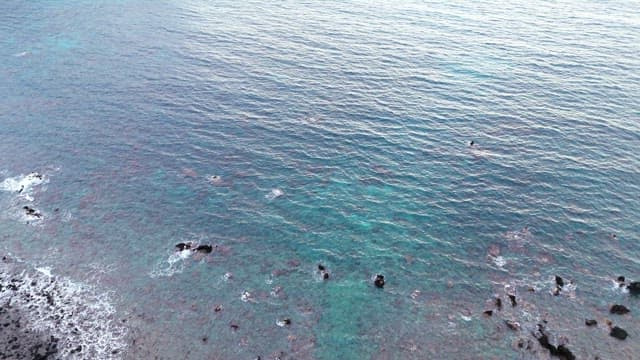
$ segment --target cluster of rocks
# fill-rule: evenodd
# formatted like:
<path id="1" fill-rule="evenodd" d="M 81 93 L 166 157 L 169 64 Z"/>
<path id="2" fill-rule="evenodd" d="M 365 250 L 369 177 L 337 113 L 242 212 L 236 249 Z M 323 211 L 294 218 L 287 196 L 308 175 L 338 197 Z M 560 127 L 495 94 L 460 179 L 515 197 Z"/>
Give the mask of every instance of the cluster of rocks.
<path id="1" fill-rule="evenodd" d="M 176 250 L 179 251 L 191 251 L 203 253 L 210 253 L 213 251 L 214 247 L 210 244 L 206 244 L 196 245 L 190 242 L 185 242 L 187 243 L 179 243 L 175 245 Z M 214 246 L 217 248 L 217 245 Z"/>
<path id="2" fill-rule="evenodd" d="M 30 217 L 33 217 L 38 219 L 42 218 L 42 214 L 35 209 L 30 207 L 31 206 L 23 206 L 24 211 L 25 209 L 25 214 Z"/>
<path id="3" fill-rule="evenodd" d="M 557 346 L 550 343 L 549 339 L 549 335 L 546 330 L 545 325 L 541 324 L 538 324 L 538 329 L 533 335 L 538 341 L 541 347 L 548 350 L 552 356 L 567 360 L 575 360 L 576 358 L 574 354 L 567 348 L 565 344 L 558 344 Z"/>
<path id="4" fill-rule="evenodd" d="M 324 265 L 320 264 L 318 264 L 318 271 L 323 280 L 327 280 L 330 278 L 330 274 L 329 272 Z"/>
<path id="5" fill-rule="evenodd" d="M 0 359 L 30 359 L 94 358 L 109 359 L 116 358 L 125 345 L 121 340 L 126 329 L 114 325 L 110 319 L 114 311 L 102 296 L 86 286 L 53 276 L 45 271 L 31 269 L 24 263 L 6 255 L 0 260 Z"/>
<path id="6" fill-rule="evenodd" d="M 54 359 L 58 351 L 58 345 L 59 339 L 52 335 L 39 331 L 34 331 L 29 323 L 24 317 L 21 309 L 13 307 L 9 301 L 5 301 L 0 304 L 0 325 L 2 330 L 0 332 L 0 359 L 27 360 L 39 360 Z"/>
<path id="7" fill-rule="evenodd" d="M 568 347 L 561 337 L 559 344 L 553 344 L 550 340 L 551 336 L 546 327 L 548 321 L 542 320 L 531 333 L 541 347 L 549 351 L 550 355 L 561 359 L 570 360 L 576 359 L 576 357 Z M 624 340 L 628 337 L 628 333 L 622 328 L 614 325 L 612 321 L 607 320 L 607 324 L 610 336 L 620 340 Z M 621 276 L 617 279 L 621 287 L 626 287 L 631 295 L 635 296 L 640 295 L 640 282 L 632 282 L 627 285 L 625 282 L 625 278 Z M 493 309 L 483 311 L 483 315 L 487 317 L 493 316 L 496 311 L 501 311 L 503 307 L 501 296 L 496 296 L 493 300 Z M 552 293 L 555 297 L 561 294 L 567 284 L 563 278 L 559 276 L 555 276 L 555 285 Z M 629 313 L 630 309 L 623 305 L 615 304 L 609 308 L 609 314 L 622 315 Z M 521 331 L 521 325 L 517 321 L 510 319 L 505 319 L 504 323 L 508 329 L 515 331 Z M 533 343 L 524 339 L 520 339 L 517 344 L 517 348 L 525 348 L 528 350 L 533 350 Z M 518 305 L 515 294 L 507 292 L 507 296 L 510 301 L 512 308 Z M 594 319 L 585 319 L 585 325 L 589 327 L 597 326 L 598 322 Z M 535 288 L 529 287 L 528 291 L 535 292 Z"/>

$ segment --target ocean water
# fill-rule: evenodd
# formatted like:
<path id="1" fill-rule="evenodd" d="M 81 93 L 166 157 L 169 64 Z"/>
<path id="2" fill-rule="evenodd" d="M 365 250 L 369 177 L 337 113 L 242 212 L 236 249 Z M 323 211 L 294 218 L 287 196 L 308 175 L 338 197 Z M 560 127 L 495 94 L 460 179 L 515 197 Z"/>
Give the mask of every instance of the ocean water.
<path id="1" fill-rule="evenodd" d="M 539 347 L 533 333 L 544 319 L 553 344 L 565 343 L 578 358 L 634 359 L 638 351 L 640 301 L 614 282 L 618 276 L 640 281 L 640 4 L 635 1 L 441 1 L 288 1 L 8 0 L 0 3 L 0 251 L 3 257 L 0 300 L 20 308 L 20 299 L 31 293 L 39 310 L 27 317 L 32 327 L 60 338 L 58 359 L 547 359 L 550 352 Z M 175 243 L 214 244 L 213 253 L 176 252 Z M 626 342 L 609 337 L 606 318 L 630 333 Z M 65 309 L 64 321 L 79 325 L 76 331 L 65 330 L 52 320 L 59 309 Z M 611 315 L 608 309 L 614 303 L 630 307 L 630 315 Z M 555 275 L 565 278 L 566 286 L 554 297 Z M 372 285 L 376 273 L 386 276 L 383 290 Z M 331 278 L 322 280 L 317 264 L 326 266 Z M 6 290 L 11 278 L 22 284 L 18 291 Z M 596 329 L 584 326 L 586 317 L 599 320 Z M 521 330 L 509 330 L 504 320 L 517 321 Z M 507 294 L 517 294 L 518 306 L 510 306 Z M 494 297 L 502 298 L 503 310 L 495 310 Z M 24 205 L 33 208 L 41 217 L 26 214 Z"/>

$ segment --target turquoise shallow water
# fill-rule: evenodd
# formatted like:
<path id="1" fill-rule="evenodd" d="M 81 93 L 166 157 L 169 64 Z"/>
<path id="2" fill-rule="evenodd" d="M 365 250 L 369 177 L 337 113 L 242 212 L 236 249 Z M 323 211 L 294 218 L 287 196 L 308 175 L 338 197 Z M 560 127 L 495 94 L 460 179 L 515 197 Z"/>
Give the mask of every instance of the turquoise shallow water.
<path id="1" fill-rule="evenodd" d="M 636 312 L 639 301 L 616 288 L 613 279 L 620 275 L 640 281 L 638 237 L 640 175 L 640 6 L 634 2 L 457 2 L 348 2 L 120 1 L 10 1 L 0 4 L 0 221 L 1 251 L 68 281 L 91 286 L 113 306 L 112 327 L 126 329 L 121 353 L 92 353 L 91 358 L 234 359 L 426 359 L 546 358 L 544 350 L 517 349 L 517 339 L 530 339 L 536 324 L 546 318 L 555 341 L 565 337 L 578 357 L 631 358 L 638 345 L 609 338 L 603 319 L 610 318 L 629 332 L 630 340 L 640 336 Z M 520 303 L 488 318 L 482 316 L 494 297 L 516 290 Z M 176 254 L 174 244 L 189 241 L 219 245 L 211 255 Z M 560 296 L 552 296 L 555 274 L 575 282 Z M 609 304 L 623 303 L 633 309 L 629 316 L 608 315 Z M 26 204 L 42 211 L 43 219 L 29 219 L 21 208 Z M 387 282 L 383 291 L 371 285 L 374 274 L 383 273 Z M 330 269 L 330 281 L 322 281 L 316 269 L 318 262 Z M 518 333 L 504 327 L 505 318 L 522 323 Z M 586 329 L 584 318 L 598 318 L 599 329 Z M 24 177 L 37 170 L 45 180 L 31 183 Z M 290 317 L 290 327 L 275 324 Z M 20 180 L 28 190 L 18 194 Z"/>

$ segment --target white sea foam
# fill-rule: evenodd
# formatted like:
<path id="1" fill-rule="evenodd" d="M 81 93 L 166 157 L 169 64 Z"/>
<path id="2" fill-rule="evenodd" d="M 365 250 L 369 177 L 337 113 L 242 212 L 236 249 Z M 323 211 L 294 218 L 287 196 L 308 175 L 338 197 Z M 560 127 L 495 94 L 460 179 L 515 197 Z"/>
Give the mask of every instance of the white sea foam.
<path id="1" fill-rule="evenodd" d="M 241 295 L 240 299 L 244 302 L 248 302 L 253 301 L 251 293 L 247 291 L 244 291 Z"/>
<path id="2" fill-rule="evenodd" d="M 34 269 L 38 270 L 37 271 L 45 275 L 50 278 L 53 277 L 50 267 L 39 267 Z"/>
<path id="3" fill-rule="evenodd" d="M 186 249 L 181 251 L 176 251 L 172 253 L 165 259 L 160 261 L 155 265 L 153 269 L 149 274 L 152 278 L 163 277 L 168 277 L 173 275 L 177 273 L 181 273 L 184 269 L 185 265 L 185 260 L 189 258 L 193 253 L 193 251 L 189 249 Z"/>
<path id="4" fill-rule="evenodd" d="M 0 183 L 0 190 L 2 191 L 18 193 L 23 197 L 29 201 L 33 201 L 31 194 L 33 189 L 37 186 L 47 183 L 48 179 L 41 174 L 34 172 L 27 175 L 22 175 L 14 177 L 7 178 Z"/>
<path id="5" fill-rule="evenodd" d="M 276 189 L 272 189 L 266 196 L 265 194 L 265 198 L 269 200 L 273 200 L 284 195 L 284 192 L 280 189 L 274 188 Z"/>
<path id="6" fill-rule="evenodd" d="M 525 227 L 519 230 L 505 232 L 504 236 L 508 241 L 513 242 L 517 244 L 522 244 L 527 243 L 533 240 L 533 236 L 529 228 L 525 226 Z"/>
<path id="7" fill-rule="evenodd" d="M 623 293 L 625 294 L 629 292 L 628 288 L 627 290 L 627 285 L 623 283 L 622 285 L 617 281 L 616 280 L 612 280 L 611 283 L 612 283 L 611 290 L 617 292 Z"/>
<path id="8" fill-rule="evenodd" d="M 44 214 L 36 209 L 35 214 L 28 214 L 23 207 L 25 202 L 33 202 L 38 191 L 41 191 L 40 187 L 48 182 L 48 179 L 43 175 L 37 172 L 33 172 L 29 174 L 5 178 L 0 184 L 0 192 L 6 192 L 11 193 L 15 196 L 11 200 L 10 208 L 15 210 L 8 213 L 9 218 L 24 223 L 32 225 L 38 224 L 43 217 Z"/>
<path id="9" fill-rule="evenodd" d="M 5 276 L 0 277 L 0 283 L 5 291 L 0 291 L 0 303 L 11 302 L 12 307 L 20 310 L 20 314 L 29 328 L 59 338 L 57 358 L 72 359 L 119 359 L 126 345 L 124 338 L 127 332 L 127 328 L 120 326 L 114 319 L 115 309 L 111 303 L 110 293 L 101 293 L 91 286 L 75 282 L 67 278 L 55 276 L 49 267 L 36 268 L 36 270 L 16 270 L 9 268 L 17 265 L 25 267 L 17 262 L 13 264 L 0 263 L 0 268 Z M 75 354 L 71 351 L 82 345 L 81 352 Z M 6 290 L 8 286 L 12 290 Z"/>
<path id="10" fill-rule="evenodd" d="M 222 177 L 218 175 L 212 175 L 208 176 L 208 181 L 212 184 L 220 184 L 222 181 Z"/>
<path id="11" fill-rule="evenodd" d="M 494 156 L 495 154 L 487 150 L 479 148 L 480 147 L 475 146 L 473 147 L 472 147 L 470 151 L 473 156 L 477 158 L 486 158 Z"/>
<path id="12" fill-rule="evenodd" d="M 507 260 L 502 256 L 495 256 L 497 257 L 492 257 L 493 263 L 497 266 L 501 268 L 505 266 L 507 264 Z"/>

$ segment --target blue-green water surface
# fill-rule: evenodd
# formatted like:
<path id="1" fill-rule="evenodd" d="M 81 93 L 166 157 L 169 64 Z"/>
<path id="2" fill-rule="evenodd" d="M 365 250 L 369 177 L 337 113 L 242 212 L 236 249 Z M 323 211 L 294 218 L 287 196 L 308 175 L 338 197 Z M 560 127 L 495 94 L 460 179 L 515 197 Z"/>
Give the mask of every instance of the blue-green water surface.
<path id="1" fill-rule="evenodd" d="M 615 286 L 614 278 L 640 279 L 640 5 L 634 1 L 499 2 L 495 1 L 206 1 L 91 0 L 29 1 L 7 0 L 0 4 L 0 182 L 0 251 L 107 294 L 116 312 L 112 320 L 127 329 L 126 350 L 113 356 L 134 359 L 470 359 L 546 358 L 545 349 L 518 349 L 518 339 L 535 340 L 531 333 L 544 318 L 555 341 L 565 339 L 578 358 L 624 359 L 638 352 L 640 301 Z M 175 253 L 174 244 L 187 241 L 217 245 L 212 254 Z M 21 194 L 8 184 L 37 170 L 46 180 Z M 608 336 L 605 317 L 627 330 L 630 338 L 623 342 Z M 552 295 L 555 274 L 573 283 L 557 297 Z M 627 316 L 609 315 L 608 306 L 620 302 L 633 309 Z M 42 219 L 28 221 L 22 214 L 25 203 L 42 211 Z M 488 318 L 481 313 L 494 307 L 493 296 L 503 297 L 504 309 Z M 379 273 L 385 276 L 385 289 L 374 288 L 372 278 Z M 503 320 L 519 321 L 521 331 L 508 330 Z M 599 319 L 598 329 L 585 328 L 584 318 Z M 517 292 L 518 307 L 508 305 L 506 294 Z M 324 282 L 316 267 L 321 263 L 331 272 Z M 276 324 L 286 317 L 290 326 Z"/>

